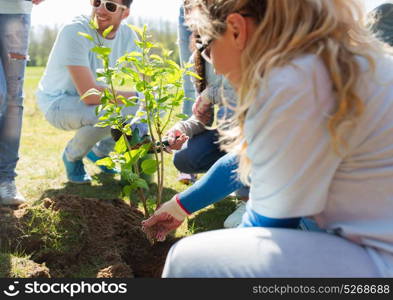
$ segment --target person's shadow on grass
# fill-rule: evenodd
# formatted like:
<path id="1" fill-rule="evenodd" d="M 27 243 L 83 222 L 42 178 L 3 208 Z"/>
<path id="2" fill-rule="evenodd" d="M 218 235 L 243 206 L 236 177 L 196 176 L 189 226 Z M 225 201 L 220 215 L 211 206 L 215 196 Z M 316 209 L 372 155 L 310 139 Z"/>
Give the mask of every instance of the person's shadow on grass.
<path id="1" fill-rule="evenodd" d="M 109 199 L 122 198 L 122 191 L 125 184 L 113 175 L 109 174 L 99 173 L 92 176 L 92 184 L 75 184 L 67 182 L 62 188 L 56 189 L 49 189 L 44 192 L 39 199 L 40 201 L 46 198 L 50 198 L 62 195 L 75 195 L 86 198 Z M 153 209 L 155 200 L 155 195 L 157 188 L 157 183 L 150 183 L 148 192 L 145 189 L 145 195 L 148 200 L 149 211 Z M 173 189 L 164 187 L 163 192 L 163 201 L 166 201 L 172 198 L 172 197 L 179 192 Z M 134 190 L 130 195 L 129 199 L 133 204 L 138 205 L 139 199 L 134 196 L 137 194 Z"/>
<path id="2" fill-rule="evenodd" d="M 39 200 L 47 198 L 51 198 L 56 196 L 69 194 L 76 195 L 82 197 L 102 199 L 109 199 L 120 198 L 122 189 L 119 181 L 114 178 L 114 175 L 108 174 L 98 173 L 92 177 L 92 183 L 86 184 L 77 184 L 66 182 L 62 188 L 56 189 L 49 189 L 44 192 L 41 196 Z"/>
<path id="3" fill-rule="evenodd" d="M 195 215 L 195 217 L 188 219 L 188 230 L 192 233 L 197 233 L 202 232 L 219 229 L 223 229 L 223 224 L 225 220 L 236 208 L 236 203 L 232 199 L 226 198 L 201 211 Z"/>

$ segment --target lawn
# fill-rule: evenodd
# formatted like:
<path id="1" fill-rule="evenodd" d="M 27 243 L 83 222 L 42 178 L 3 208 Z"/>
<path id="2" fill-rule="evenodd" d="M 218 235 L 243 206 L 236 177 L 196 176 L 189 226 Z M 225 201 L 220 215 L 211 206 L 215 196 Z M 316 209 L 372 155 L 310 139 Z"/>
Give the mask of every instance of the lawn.
<path id="1" fill-rule="evenodd" d="M 52 228 L 44 224 L 46 220 L 52 220 L 52 227 L 62 223 L 54 221 L 59 217 L 56 212 L 52 212 L 53 216 L 45 215 L 49 211 L 41 206 L 51 200 L 42 201 L 46 198 L 52 199 L 57 196 L 64 195 L 74 195 L 74 205 L 76 199 L 93 198 L 98 199 L 97 206 L 105 206 L 108 199 L 120 199 L 125 202 L 128 210 L 129 199 L 121 199 L 120 175 L 101 174 L 98 167 L 86 160 L 85 165 L 93 180 L 91 185 L 75 185 L 67 182 L 61 155 L 66 144 L 72 137 L 74 132 L 57 130 L 47 122 L 36 104 L 35 93 L 40 79 L 44 71 L 43 67 L 28 67 L 26 71 L 24 90 L 25 88 L 24 116 L 20 152 L 20 158 L 17 168 L 18 175 L 16 179 L 17 185 L 32 207 L 36 220 L 29 230 L 38 231 L 41 235 L 41 241 L 49 240 L 44 235 L 49 230 L 53 235 L 63 228 Z M 235 209 L 235 202 L 229 198 L 202 210 L 186 220 L 177 230 L 174 235 L 176 239 L 200 232 L 222 228 L 224 220 Z M 9 249 L 4 243 L 0 248 L 0 264 L 4 270 L 0 269 L 0 277 L 28 277 L 30 270 L 38 268 L 29 259 L 31 255 L 38 255 L 34 252 L 30 253 L 25 249 Z M 168 200 L 175 194 L 182 191 L 188 187 L 177 181 L 177 172 L 172 163 L 172 155 L 166 154 L 165 164 L 166 168 L 166 176 L 164 182 L 164 201 Z M 91 263 L 85 268 L 71 274 L 70 277 L 84 277 L 95 276 L 96 268 Z M 5 236 L 12 237 L 12 232 L 7 231 L 7 222 L 5 218 L 0 228 Z M 104 213 L 101 218 L 106 219 L 108 213 Z M 154 180 L 150 186 L 153 190 L 155 186 Z M 118 211 L 119 217 L 124 211 Z M 6 216 L 11 216 L 6 210 Z M 44 211 L 44 215 L 37 214 Z M 68 238 L 67 234 L 61 238 Z M 138 206 L 142 211 L 142 205 Z M 26 236 L 34 236 L 33 233 Z"/>
<path id="2" fill-rule="evenodd" d="M 63 150 L 66 144 L 72 137 L 74 133 L 56 129 L 46 121 L 37 106 L 34 95 L 43 71 L 42 67 L 27 67 L 25 82 L 25 104 L 23 125 L 20 154 L 20 160 L 17 167 L 17 184 L 21 191 L 30 202 L 61 194 L 72 194 L 87 197 L 110 199 L 120 197 L 121 189 L 118 176 L 111 176 L 100 173 L 98 168 L 86 160 L 87 171 L 93 176 L 93 184 L 80 186 L 67 183 L 61 156 Z M 230 200 L 225 200 L 215 205 L 208 207 L 189 219 L 177 230 L 176 235 L 180 237 L 203 231 L 221 228 L 225 217 L 234 209 L 235 203 Z M 183 190 L 187 187 L 177 181 L 177 172 L 173 165 L 171 156 L 168 154 L 166 158 L 166 173 L 165 184 L 167 200 L 176 193 Z"/>

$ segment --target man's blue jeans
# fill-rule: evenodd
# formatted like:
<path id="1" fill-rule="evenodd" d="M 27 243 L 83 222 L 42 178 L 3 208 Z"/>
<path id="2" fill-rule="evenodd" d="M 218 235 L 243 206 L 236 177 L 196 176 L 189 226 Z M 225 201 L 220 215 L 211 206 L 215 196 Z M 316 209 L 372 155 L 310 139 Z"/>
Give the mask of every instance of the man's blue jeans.
<path id="1" fill-rule="evenodd" d="M 16 176 L 15 170 L 18 159 L 23 111 L 23 89 L 24 75 L 27 58 L 30 23 L 30 14 L 0 14 L 0 182 L 12 181 Z"/>

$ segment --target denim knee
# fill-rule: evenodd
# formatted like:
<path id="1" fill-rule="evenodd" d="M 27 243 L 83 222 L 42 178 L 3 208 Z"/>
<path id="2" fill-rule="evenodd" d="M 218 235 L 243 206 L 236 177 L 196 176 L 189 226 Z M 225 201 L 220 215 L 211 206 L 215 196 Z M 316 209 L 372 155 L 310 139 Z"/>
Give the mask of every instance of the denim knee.
<path id="1" fill-rule="evenodd" d="M 217 131 L 213 130 L 208 130 L 195 136 L 188 140 L 181 150 L 177 151 L 174 156 L 174 164 L 177 169 L 182 172 L 187 173 L 200 173 L 207 172 L 214 163 L 226 153 L 222 151 L 217 143 L 218 138 L 217 135 Z"/>
<path id="2" fill-rule="evenodd" d="M 5 113 L 7 105 L 6 104 L 7 91 L 6 82 L 4 76 L 2 76 L 1 71 L 2 73 L 1 65 L 0 63 L 0 118 Z"/>
<path id="3" fill-rule="evenodd" d="M 2 117 L 6 112 L 7 105 L 6 104 L 6 94 L 1 93 L 1 90 L 0 93 L 0 121 Z"/>
<path id="4" fill-rule="evenodd" d="M 192 158 L 191 160 L 188 154 L 188 152 L 189 152 L 187 148 L 186 148 L 176 152 L 173 157 L 173 161 L 174 165 L 179 172 L 191 174 L 192 173 L 198 173 L 198 169 L 196 165 L 192 163 Z"/>
<path id="5" fill-rule="evenodd" d="M 239 189 L 234 193 L 236 193 L 236 197 L 240 199 L 248 199 L 249 197 L 249 193 L 250 191 L 248 186 L 243 186 L 243 187 Z"/>

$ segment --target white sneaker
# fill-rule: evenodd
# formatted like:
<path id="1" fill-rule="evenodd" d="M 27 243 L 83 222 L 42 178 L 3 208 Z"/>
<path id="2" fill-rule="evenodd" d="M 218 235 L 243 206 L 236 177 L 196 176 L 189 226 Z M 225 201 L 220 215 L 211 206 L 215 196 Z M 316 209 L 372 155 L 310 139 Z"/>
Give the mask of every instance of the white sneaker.
<path id="1" fill-rule="evenodd" d="M 228 197 L 235 198 L 237 197 L 236 192 L 232 192 L 232 193 L 228 195 Z"/>
<path id="2" fill-rule="evenodd" d="M 224 222 L 224 228 L 235 228 L 241 224 L 243 214 L 246 212 L 246 202 L 244 201 L 240 201 L 236 209 L 233 213 L 228 216 Z"/>
<path id="3" fill-rule="evenodd" d="M 14 181 L 10 181 L 12 182 L 6 182 L 0 183 L 0 200 L 2 205 L 19 205 L 26 202 L 25 198 L 21 195 L 17 189 Z"/>

